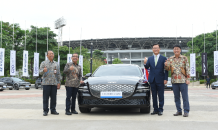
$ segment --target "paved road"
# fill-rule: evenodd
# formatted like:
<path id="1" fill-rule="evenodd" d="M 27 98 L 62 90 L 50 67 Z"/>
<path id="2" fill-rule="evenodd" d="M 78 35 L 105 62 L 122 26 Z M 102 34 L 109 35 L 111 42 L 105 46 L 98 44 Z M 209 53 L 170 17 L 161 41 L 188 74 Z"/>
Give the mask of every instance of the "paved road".
<path id="1" fill-rule="evenodd" d="M 176 112 L 172 91 L 165 91 L 165 103 L 163 116 L 152 115 L 148 114 L 143 114 L 139 113 L 139 109 L 106 109 L 94 108 L 90 114 L 84 114 L 80 113 L 76 115 L 69 116 L 65 115 L 65 102 L 66 92 L 63 85 L 59 91 L 58 89 L 57 106 L 57 111 L 61 114 L 57 116 L 49 114 L 47 117 L 42 116 L 42 89 L 36 89 L 32 88 L 29 90 L 6 90 L 0 93 L 0 130 L 37 130 L 41 129 L 56 130 L 81 129 L 86 130 L 107 130 L 111 129 L 126 130 L 130 129 L 133 130 L 143 129 L 152 130 L 203 130 L 207 129 L 210 130 L 218 130 L 218 89 L 214 90 L 206 89 L 202 87 L 192 86 L 189 87 L 189 94 L 190 106 L 191 110 L 188 119 L 181 116 L 175 118 L 172 114 Z M 77 107 L 78 113 L 79 111 Z"/>

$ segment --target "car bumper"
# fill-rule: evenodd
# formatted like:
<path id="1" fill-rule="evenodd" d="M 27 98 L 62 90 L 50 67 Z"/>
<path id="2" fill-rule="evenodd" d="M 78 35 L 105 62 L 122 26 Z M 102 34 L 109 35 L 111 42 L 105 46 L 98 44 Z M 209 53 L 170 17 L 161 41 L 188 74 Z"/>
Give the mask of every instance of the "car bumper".
<path id="1" fill-rule="evenodd" d="M 172 84 L 168 84 L 167 86 L 166 84 L 164 88 L 167 89 L 172 89 Z"/>
<path id="2" fill-rule="evenodd" d="M 79 107 L 85 107 L 89 108 L 98 107 L 127 107 L 138 108 L 142 108 L 149 107 L 150 105 L 150 90 L 142 93 L 135 93 L 130 97 L 123 99 L 117 99 L 113 101 L 102 98 L 97 98 L 93 96 L 88 92 L 84 92 L 83 90 L 79 90 L 78 93 L 78 101 Z"/>
<path id="3" fill-rule="evenodd" d="M 211 85 L 211 88 L 218 88 L 218 85 Z"/>
<path id="4" fill-rule="evenodd" d="M 28 86 L 24 85 L 20 85 L 19 88 L 20 89 L 30 89 L 31 85 L 26 85 Z"/>

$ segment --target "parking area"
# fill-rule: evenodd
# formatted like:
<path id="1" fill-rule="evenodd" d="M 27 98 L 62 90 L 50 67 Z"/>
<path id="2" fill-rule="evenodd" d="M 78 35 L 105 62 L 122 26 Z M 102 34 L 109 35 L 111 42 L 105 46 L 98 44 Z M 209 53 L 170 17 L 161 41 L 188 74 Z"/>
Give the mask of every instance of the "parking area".
<path id="1" fill-rule="evenodd" d="M 188 118 L 186 118 L 181 116 L 177 117 L 172 116 L 176 112 L 176 108 L 174 102 L 173 92 L 169 90 L 165 92 L 165 102 L 163 115 L 161 116 L 147 114 L 143 114 L 139 113 L 139 109 L 127 109 L 125 108 L 109 109 L 96 108 L 92 109 L 91 113 L 86 114 L 80 113 L 77 106 L 78 115 L 74 115 L 70 116 L 65 115 L 65 103 L 66 91 L 63 85 L 57 94 L 57 111 L 61 114 L 57 116 L 49 114 L 47 117 L 43 117 L 42 102 L 42 90 L 33 88 L 29 90 L 22 89 L 18 90 L 5 90 L 0 92 L 0 129 L 3 130 L 15 130 L 23 129 L 21 130 L 29 129 L 33 130 L 38 129 L 58 129 L 56 130 L 63 129 L 65 130 L 70 129 L 85 129 L 98 130 L 117 129 L 121 130 L 134 129 L 148 129 L 157 130 L 161 129 L 168 130 L 184 130 L 188 129 L 193 130 L 201 130 L 205 129 L 216 130 L 218 129 L 218 89 L 213 90 L 211 89 L 207 89 L 203 86 L 194 86 L 190 85 L 189 89 L 190 113 Z"/>

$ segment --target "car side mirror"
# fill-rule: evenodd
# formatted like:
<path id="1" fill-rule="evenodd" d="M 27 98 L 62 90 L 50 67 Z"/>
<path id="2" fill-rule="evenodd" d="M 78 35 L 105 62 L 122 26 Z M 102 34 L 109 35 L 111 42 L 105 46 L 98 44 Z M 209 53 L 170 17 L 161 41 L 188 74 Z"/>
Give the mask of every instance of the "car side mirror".
<path id="1" fill-rule="evenodd" d="M 84 76 L 87 77 L 91 77 L 92 73 L 88 73 Z"/>

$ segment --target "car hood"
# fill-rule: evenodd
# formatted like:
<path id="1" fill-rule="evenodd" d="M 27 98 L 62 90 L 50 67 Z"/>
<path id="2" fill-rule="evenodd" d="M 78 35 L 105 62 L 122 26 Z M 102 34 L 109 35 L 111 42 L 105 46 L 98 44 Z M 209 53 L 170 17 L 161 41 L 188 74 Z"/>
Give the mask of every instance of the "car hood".
<path id="1" fill-rule="evenodd" d="M 135 85 L 138 81 L 139 83 L 139 80 L 143 78 L 140 77 L 126 76 L 106 76 L 102 77 L 90 77 L 85 81 L 87 82 L 91 85 L 96 84 L 133 84 Z"/>
<path id="2" fill-rule="evenodd" d="M 17 82 L 15 83 L 24 84 L 30 84 L 30 82 L 20 81 L 21 82 Z"/>

